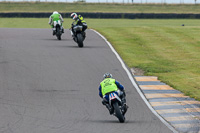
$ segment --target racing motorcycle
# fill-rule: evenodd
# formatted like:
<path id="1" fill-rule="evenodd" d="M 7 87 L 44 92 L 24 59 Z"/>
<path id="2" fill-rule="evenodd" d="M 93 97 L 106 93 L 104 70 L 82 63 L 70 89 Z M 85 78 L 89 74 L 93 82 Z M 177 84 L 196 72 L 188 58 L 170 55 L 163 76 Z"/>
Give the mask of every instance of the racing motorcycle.
<path id="1" fill-rule="evenodd" d="M 82 32 L 83 26 L 79 25 L 76 25 L 72 24 L 72 28 L 70 30 L 72 36 L 74 41 L 77 43 L 79 47 L 83 47 L 84 46 L 83 42 L 85 39 L 85 33 L 83 30 Z M 74 32 L 72 32 L 73 29 Z"/>
<path id="2" fill-rule="evenodd" d="M 54 21 L 54 27 L 56 30 L 55 29 L 55 34 L 58 40 L 61 40 L 62 30 L 63 30 L 59 19 L 58 21 Z"/>
<path id="3" fill-rule="evenodd" d="M 109 95 L 109 104 L 111 105 L 111 109 L 112 107 L 114 111 L 113 115 L 117 117 L 120 123 L 124 123 L 125 121 L 125 114 L 127 109 L 126 107 L 126 111 L 124 106 L 123 108 L 123 104 L 122 101 L 118 95 L 114 92 L 110 92 Z"/>

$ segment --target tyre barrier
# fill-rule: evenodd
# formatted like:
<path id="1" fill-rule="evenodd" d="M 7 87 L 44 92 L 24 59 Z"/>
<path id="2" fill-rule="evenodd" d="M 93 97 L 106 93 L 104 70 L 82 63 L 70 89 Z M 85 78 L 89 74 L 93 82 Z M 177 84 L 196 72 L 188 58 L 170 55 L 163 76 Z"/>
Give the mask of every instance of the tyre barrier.
<path id="1" fill-rule="evenodd" d="M 77 14 L 80 14 L 84 16 L 84 18 L 113 18 L 118 19 L 122 18 L 127 19 L 162 19 L 182 19 L 186 18 L 193 19 L 198 19 L 200 18 L 200 14 L 185 14 L 167 13 L 87 13 L 81 12 Z M 19 12 L 15 12 L 13 13 L 0 13 L 0 17 L 15 17 L 32 18 L 47 18 L 53 13 L 31 13 Z M 71 13 L 61 13 L 61 15 L 65 18 L 69 18 Z"/>

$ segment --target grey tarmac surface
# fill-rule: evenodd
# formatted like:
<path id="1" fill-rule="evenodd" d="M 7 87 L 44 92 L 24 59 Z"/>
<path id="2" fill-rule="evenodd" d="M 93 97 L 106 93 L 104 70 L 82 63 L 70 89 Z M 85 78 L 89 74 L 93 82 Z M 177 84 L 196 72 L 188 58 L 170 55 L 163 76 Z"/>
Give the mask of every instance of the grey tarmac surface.
<path id="1" fill-rule="evenodd" d="M 87 30 L 87 37 L 84 43 L 85 48 L 78 48 L 76 43 L 71 38 L 69 31 L 65 31 L 60 42 L 56 38 L 52 36 L 51 29 L 18 29 L 0 28 L 0 39 L 0 133 L 105 133 L 169 133 L 171 132 L 148 108 L 132 85 L 126 73 L 118 60 L 107 45 L 103 39 L 91 30 Z M 127 102 L 130 107 L 126 115 L 126 122 L 122 124 L 118 122 L 117 118 L 110 116 L 108 111 L 101 103 L 101 99 L 98 95 L 98 88 L 103 76 L 104 72 L 110 72 L 121 83 L 125 86 L 127 94 Z"/>

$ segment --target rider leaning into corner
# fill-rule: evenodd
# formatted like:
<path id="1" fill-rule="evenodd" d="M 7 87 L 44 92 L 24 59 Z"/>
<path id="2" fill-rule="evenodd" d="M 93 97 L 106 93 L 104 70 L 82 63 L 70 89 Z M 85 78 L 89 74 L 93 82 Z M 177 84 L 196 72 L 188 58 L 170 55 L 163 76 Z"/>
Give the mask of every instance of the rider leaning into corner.
<path id="1" fill-rule="evenodd" d="M 56 21 L 60 24 L 62 29 L 62 33 L 64 33 L 64 28 L 63 28 L 62 24 L 64 21 L 61 15 L 62 14 L 60 14 L 56 11 L 52 12 L 54 13 L 49 17 L 49 25 L 51 25 L 53 31 L 53 35 L 57 34 L 56 33 L 56 28 L 54 26 L 54 21 Z"/>
<path id="2" fill-rule="evenodd" d="M 87 24 L 83 17 L 81 15 L 77 15 L 77 13 L 71 13 L 70 17 L 75 21 L 72 23 L 72 27 L 71 28 L 74 35 L 75 33 L 73 29 L 73 27 L 77 26 L 78 25 L 83 26 L 83 29 L 82 30 L 84 34 L 83 33 L 84 38 L 86 35 L 85 31 L 87 28 Z"/>
<path id="3" fill-rule="evenodd" d="M 113 114 L 114 112 L 113 108 L 110 106 L 109 101 L 109 95 L 107 95 L 111 92 L 115 91 L 116 94 L 121 98 L 122 102 L 122 109 L 124 109 L 123 114 L 125 114 L 128 108 L 127 104 L 126 103 L 126 96 L 124 87 L 119 82 L 112 78 L 112 74 L 108 73 L 105 73 L 103 77 L 104 77 L 104 80 L 100 83 L 99 90 L 99 95 L 103 100 L 102 99 L 102 104 L 105 105 L 108 110 L 109 110 L 110 114 Z"/>

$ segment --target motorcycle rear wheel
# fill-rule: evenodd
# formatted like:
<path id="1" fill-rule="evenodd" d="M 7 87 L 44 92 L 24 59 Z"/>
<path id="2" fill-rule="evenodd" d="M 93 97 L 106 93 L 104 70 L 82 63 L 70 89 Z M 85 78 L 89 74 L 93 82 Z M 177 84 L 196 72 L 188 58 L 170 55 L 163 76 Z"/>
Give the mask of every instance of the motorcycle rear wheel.
<path id="1" fill-rule="evenodd" d="M 120 109 L 119 110 L 119 106 L 117 102 L 113 103 L 113 105 L 116 117 L 119 119 L 120 123 L 124 123 L 125 122 L 125 118 L 122 113 Z"/>
<path id="2" fill-rule="evenodd" d="M 58 40 L 61 40 L 61 34 L 60 27 L 56 27 L 56 35 Z"/>
<path id="3" fill-rule="evenodd" d="M 58 38 L 56 39 L 61 40 L 61 36 L 60 35 L 56 37 Z"/>
<path id="4" fill-rule="evenodd" d="M 83 47 L 83 38 L 82 34 L 78 33 L 77 36 L 77 42 L 79 47 Z"/>

